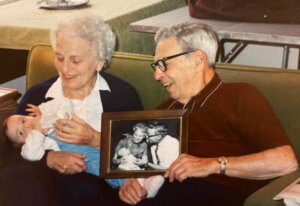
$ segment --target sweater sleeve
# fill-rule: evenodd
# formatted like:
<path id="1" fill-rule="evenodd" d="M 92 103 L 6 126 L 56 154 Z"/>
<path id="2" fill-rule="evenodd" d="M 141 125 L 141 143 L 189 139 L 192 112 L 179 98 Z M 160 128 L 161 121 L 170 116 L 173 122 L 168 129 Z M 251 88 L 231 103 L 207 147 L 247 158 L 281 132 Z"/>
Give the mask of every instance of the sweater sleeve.
<path id="1" fill-rule="evenodd" d="M 277 118 L 271 106 L 263 95 L 253 86 L 248 86 L 246 90 L 241 94 L 240 99 L 240 104 L 239 108 L 244 121 L 246 131 L 245 135 L 249 144 L 254 148 L 261 150 L 268 149 L 284 145 L 289 145 L 290 143 L 288 138 L 285 132 L 283 127 Z"/>

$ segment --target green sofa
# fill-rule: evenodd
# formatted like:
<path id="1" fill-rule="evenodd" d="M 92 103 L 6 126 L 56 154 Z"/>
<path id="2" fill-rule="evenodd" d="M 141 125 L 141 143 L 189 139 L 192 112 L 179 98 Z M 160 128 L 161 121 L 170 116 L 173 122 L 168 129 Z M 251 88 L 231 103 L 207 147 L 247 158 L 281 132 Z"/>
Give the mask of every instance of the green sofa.
<path id="1" fill-rule="evenodd" d="M 225 82 L 248 82 L 256 86 L 265 96 L 269 101 L 279 119 L 282 123 L 289 137 L 296 152 L 297 157 L 300 161 L 300 141 L 297 139 L 300 138 L 300 71 L 286 70 L 256 67 L 245 66 L 229 64 L 216 64 L 216 71 Z M 150 64 L 153 60 L 153 56 L 116 52 L 113 56 L 112 62 L 110 68 L 106 71 L 120 77 L 134 86 L 139 94 L 146 109 L 153 109 L 168 96 L 162 86 L 153 79 L 153 72 L 150 68 Z M 56 74 L 53 64 L 54 55 L 51 47 L 46 45 L 37 45 L 30 50 L 27 65 L 26 87 L 27 88 Z M 283 201 L 273 201 L 272 197 L 298 177 L 300 176 L 300 171 L 284 176 L 273 181 L 268 185 L 248 197 L 245 203 L 246 206 L 254 206 L 262 205 L 275 206 L 283 205 Z"/>

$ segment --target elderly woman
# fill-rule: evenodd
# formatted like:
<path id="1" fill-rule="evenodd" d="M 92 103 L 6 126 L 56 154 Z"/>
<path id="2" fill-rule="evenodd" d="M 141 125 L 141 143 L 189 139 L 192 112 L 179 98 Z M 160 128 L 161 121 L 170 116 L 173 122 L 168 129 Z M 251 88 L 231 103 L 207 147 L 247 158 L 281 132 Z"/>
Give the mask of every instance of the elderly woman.
<path id="1" fill-rule="evenodd" d="M 138 95 L 131 85 L 103 71 L 108 65 L 115 47 L 115 36 L 108 25 L 103 22 L 100 17 L 89 15 L 82 15 L 68 18 L 60 22 L 50 32 L 52 46 L 55 52 L 55 66 L 59 76 L 50 79 L 29 89 L 21 100 L 18 112 L 20 114 L 27 114 L 32 112 L 32 109 L 28 108 L 28 104 L 38 105 L 52 99 L 68 98 L 73 102 L 75 113 L 81 113 L 84 118 L 82 119 L 76 116 L 71 119 L 60 119 L 54 124 L 57 134 L 57 138 L 65 142 L 80 145 L 88 145 L 96 148 L 100 148 L 101 130 L 101 116 L 102 112 L 139 110 L 143 109 Z M 38 167 L 31 166 L 32 163 L 22 161 L 22 165 L 27 167 L 20 167 L 18 164 L 9 169 L 14 172 L 4 172 L 4 176 L 3 180 L 9 182 L 10 186 L 1 190 L 6 191 L 2 200 L 17 206 L 13 201 L 22 201 L 22 205 L 42 205 L 47 203 L 46 197 L 53 198 L 54 194 L 58 200 L 54 205 L 73 205 L 83 199 L 93 196 L 101 195 L 100 179 L 83 172 L 86 168 L 85 157 L 77 153 L 64 152 L 60 151 L 48 151 L 41 162 L 37 163 Z M 20 184 L 20 180 L 17 182 L 13 181 L 13 175 L 21 175 L 24 168 L 27 168 L 29 180 L 25 177 L 20 179 L 24 184 Z M 10 198 L 5 195 L 17 191 L 22 191 L 23 195 L 17 194 L 18 198 Z M 41 194 L 37 197 L 33 193 L 37 191 Z M 34 182 L 33 186 L 29 188 L 30 182 Z M 32 196 L 31 200 L 25 197 Z M 64 175 L 66 174 L 76 174 L 74 175 Z"/>
<path id="2" fill-rule="evenodd" d="M 115 149 L 115 153 L 113 157 L 112 162 L 116 165 L 124 164 L 128 163 L 126 158 L 122 155 L 120 155 L 120 150 L 122 151 L 126 147 L 129 151 L 135 158 L 134 162 L 130 162 L 135 164 L 136 165 L 144 167 L 148 162 L 148 157 L 147 144 L 145 140 L 146 140 L 148 133 L 147 134 L 148 127 L 146 124 L 142 123 L 138 123 L 133 126 L 133 134 L 124 134 L 125 138 L 120 140 L 117 145 Z"/>

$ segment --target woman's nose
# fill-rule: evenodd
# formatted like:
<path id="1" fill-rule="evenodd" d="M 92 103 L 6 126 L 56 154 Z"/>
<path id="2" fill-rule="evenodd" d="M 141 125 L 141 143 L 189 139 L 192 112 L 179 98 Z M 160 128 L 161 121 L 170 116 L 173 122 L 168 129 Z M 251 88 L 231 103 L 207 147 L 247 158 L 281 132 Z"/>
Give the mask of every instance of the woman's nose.
<path id="1" fill-rule="evenodd" d="M 61 67 L 61 71 L 64 73 L 68 73 L 68 72 L 70 69 L 70 65 L 68 61 L 66 60 L 65 60 L 62 65 Z"/>

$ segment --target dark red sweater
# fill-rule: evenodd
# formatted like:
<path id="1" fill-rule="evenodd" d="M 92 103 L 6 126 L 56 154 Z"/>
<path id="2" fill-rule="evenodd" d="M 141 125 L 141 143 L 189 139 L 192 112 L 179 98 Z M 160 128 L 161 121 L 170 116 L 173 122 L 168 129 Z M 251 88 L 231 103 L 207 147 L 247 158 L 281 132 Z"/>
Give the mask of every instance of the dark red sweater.
<path id="1" fill-rule="evenodd" d="M 189 122 L 188 149 L 189 154 L 200 157 L 239 156 L 259 152 L 268 149 L 290 144 L 289 140 L 283 128 L 277 119 L 269 103 L 255 87 L 246 83 L 223 83 L 216 73 L 213 78 L 199 94 L 192 98 L 190 102 L 184 107 L 190 111 Z M 249 180 L 229 177 L 222 175 L 212 175 L 206 179 L 243 191 L 248 195 L 269 182 L 265 180 Z M 170 99 L 160 105 L 159 109 L 182 109 L 183 105 Z"/>

